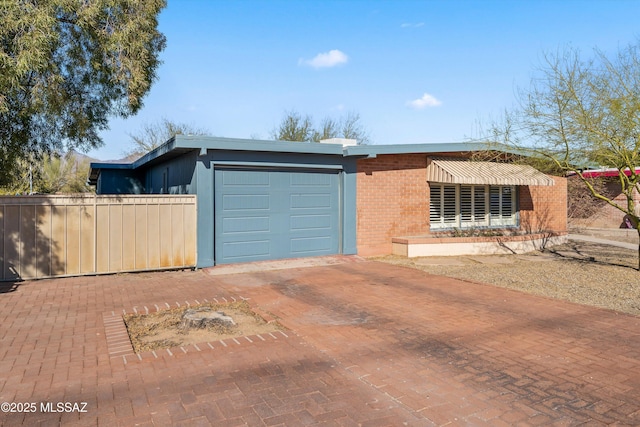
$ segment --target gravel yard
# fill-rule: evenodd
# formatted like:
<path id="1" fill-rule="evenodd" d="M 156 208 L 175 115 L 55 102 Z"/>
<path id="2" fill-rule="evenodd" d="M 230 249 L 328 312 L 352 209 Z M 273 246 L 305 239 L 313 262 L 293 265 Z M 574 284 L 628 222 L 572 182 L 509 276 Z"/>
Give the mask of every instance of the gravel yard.
<path id="1" fill-rule="evenodd" d="M 373 258 L 374 260 L 407 266 L 423 270 L 429 273 L 490 284 L 554 298 L 605 308 L 631 314 L 640 315 L 640 273 L 636 269 L 638 262 L 638 251 L 587 242 L 569 241 L 568 243 L 548 249 L 543 252 L 535 252 L 523 255 L 474 256 L 419 258 L 410 258 L 395 256 Z"/>

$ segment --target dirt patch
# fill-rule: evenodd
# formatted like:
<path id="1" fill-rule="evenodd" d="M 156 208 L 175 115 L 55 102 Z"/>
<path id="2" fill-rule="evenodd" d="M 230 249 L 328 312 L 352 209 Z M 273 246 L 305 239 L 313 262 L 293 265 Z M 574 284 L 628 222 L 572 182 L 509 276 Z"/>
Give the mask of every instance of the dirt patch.
<path id="1" fill-rule="evenodd" d="M 234 325 L 222 324 L 214 324 L 201 329 L 193 328 L 186 330 L 181 326 L 186 307 L 164 310 L 156 313 L 133 315 L 135 314 L 125 315 L 124 319 L 131 342 L 136 353 L 158 349 L 209 342 L 237 337 L 264 334 L 284 329 L 281 325 L 276 322 L 267 323 L 264 319 L 250 309 L 249 304 L 245 301 L 226 304 L 203 304 L 187 308 L 194 309 L 209 307 L 231 317 L 235 323 Z"/>
<path id="2" fill-rule="evenodd" d="M 595 306 L 632 314 L 640 315 L 640 273 L 635 268 L 638 262 L 638 252 L 613 246 L 579 241 L 571 241 L 566 244 L 553 247 L 542 252 L 532 252 L 526 256 L 510 255 L 494 256 L 507 258 L 509 263 L 484 263 L 479 261 L 480 256 L 469 257 L 465 256 L 454 257 L 461 262 L 456 265 L 435 265 L 428 263 L 428 259 L 393 256 L 373 258 L 378 261 L 415 268 L 434 274 L 489 284 L 587 305 Z M 539 258 L 542 262 L 533 262 Z"/>

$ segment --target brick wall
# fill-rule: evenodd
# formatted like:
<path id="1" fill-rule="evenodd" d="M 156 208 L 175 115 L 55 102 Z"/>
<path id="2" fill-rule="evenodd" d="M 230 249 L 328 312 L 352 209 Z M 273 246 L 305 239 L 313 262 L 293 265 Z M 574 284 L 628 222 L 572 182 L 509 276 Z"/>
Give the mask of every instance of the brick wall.
<path id="1" fill-rule="evenodd" d="M 581 212 L 574 212 L 574 218 L 570 218 L 570 225 L 576 227 L 611 228 L 626 228 L 625 217 L 627 216 L 621 211 L 603 201 L 599 201 L 590 195 L 584 196 L 587 193 L 578 177 L 570 177 L 571 180 L 578 181 L 574 186 L 578 186 L 569 197 L 574 197 L 573 202 L 576 206 L 580 202 L 590 204 Z M 627 198 L 622 192 L 620 182 L 615 179 L 611 179 L 604 182 L 603 194 L 610 198 L 617 204 L 622 207 L 626 208 L 627 204 Z M 636 206 L 640 206 L 640 193 L 636 191 L 632 195 Z M 588 215 L 580 215 L 585 212 Z"/>
<path id="2" fill-rule="evenodd" d="M 391 237 L 419 235 L 427 234 L 429 227 L 429 192 L 426 176 L 426 154 L 403 154 L 401 155 L 381 155 L 374 159 L 363 159 L 358 161 L 357 168 L 357 242 L 358 254 L 365 256 L 385 254 L 390 254 L 392 249 Z"/>
<path id="3" fill-rule="evenodd" d="M 423 154 L 400 154 L 396 155 L 381 155 L 374 159 L 358 159 L 357 170 L 357 246 L 359 255 L 368 256 L 390 254 L 392 250 L 392 237 L 429 236 L 429 188 L 426 177 L 427 156 Z M 566 232 L 567 228 L 566 212 L 567 201 L 566 178 L 553 177 L 557 184 L 552 187 L 520 187 L 521 228 L 532 231 L 551 230 L 558 232 Z"/>
<path id="4" fill-rule="evenodd" d="M 519 193 L 520 225 L 523 231 L 533 232 L 548 231 L 563 233 L 567 231 L 567 178 L 552 176 L 555 182 L 555 186 L 519 186 Z"/>

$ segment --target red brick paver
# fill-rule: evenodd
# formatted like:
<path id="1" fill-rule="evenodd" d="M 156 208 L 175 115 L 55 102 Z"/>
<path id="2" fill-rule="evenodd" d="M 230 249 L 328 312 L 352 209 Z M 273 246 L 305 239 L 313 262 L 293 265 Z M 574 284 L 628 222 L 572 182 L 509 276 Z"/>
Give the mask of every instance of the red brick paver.
<path id="1" fill-rule="evenodd" d="M 419 271 L 372 262 L 351 262 L 339 265 L 215 276 L 202 272 L 169 272 L 46 280 L 22 283 L 12 292 L 0 293 L 0 402 L 35 403 L 38 410 L 32 413 L 0 413 L 1 425 L 227 425 L 274 426 L 323 425 L 347 426 L 446 425 L 640 425 L 640 318 L 542 298 L 488 286 L 428 275 Z M 136 357 L 119 341 L 116 314 L 215 298 L 246 298 L 264 314 L 280 319 L 290 329 L 267 339 L 247 339 L 174 349 Z M 59 402 L 86 403 L 86 412 L 42 412 L 40 406 Z"/>

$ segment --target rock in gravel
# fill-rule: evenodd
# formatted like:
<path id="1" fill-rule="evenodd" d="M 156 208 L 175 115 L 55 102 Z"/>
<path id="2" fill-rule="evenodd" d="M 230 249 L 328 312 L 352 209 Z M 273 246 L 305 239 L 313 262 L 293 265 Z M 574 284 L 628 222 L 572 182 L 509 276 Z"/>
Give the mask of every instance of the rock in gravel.
<path id="1" fill-rule="evenodd" d="M 202 329 L 211 326 L 222 326 L 227 327 L 236 325 L 232 317 L 228 316 L 223 311 L 216 311 L 212 308 L 204 307 L 203 308 L 193 309 L 186 309 L 182 317 L 181 330 L 189 329 L 193 328 L 198 329 Z"/>

